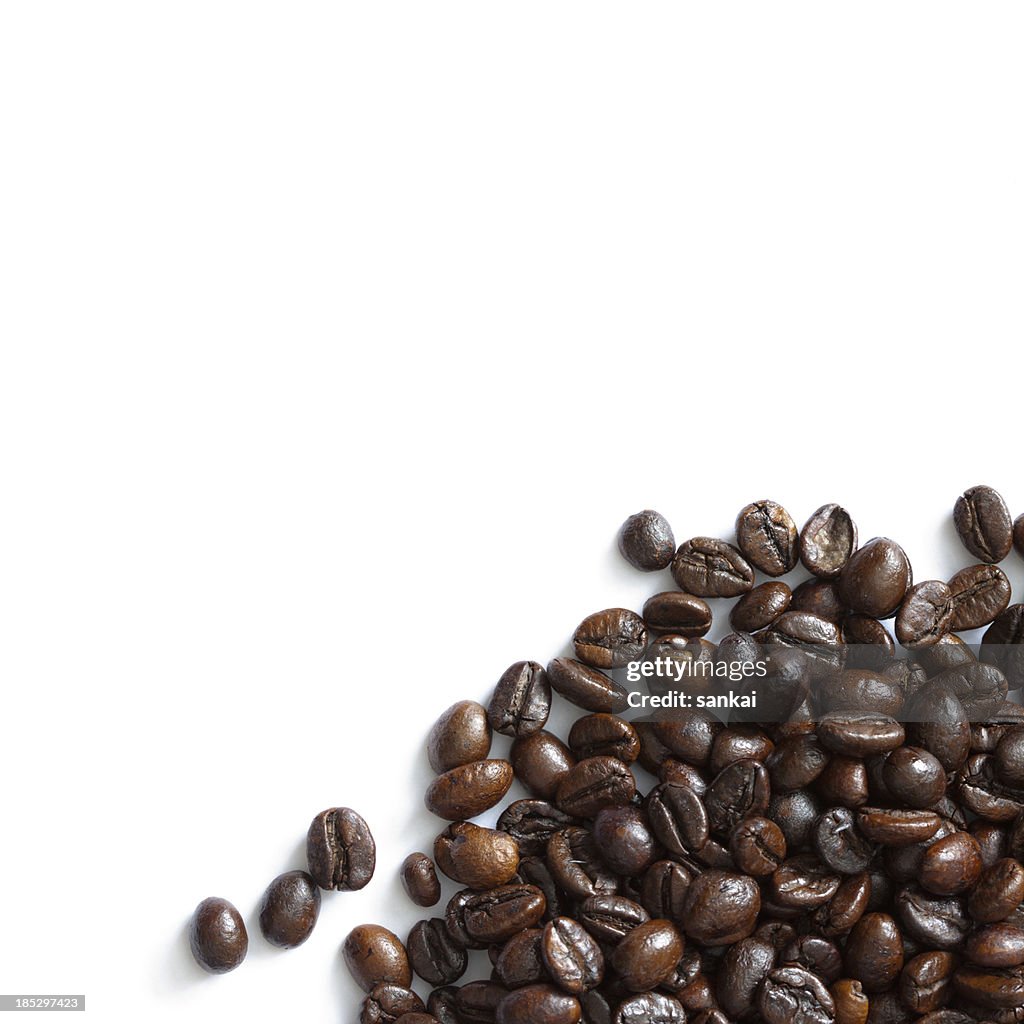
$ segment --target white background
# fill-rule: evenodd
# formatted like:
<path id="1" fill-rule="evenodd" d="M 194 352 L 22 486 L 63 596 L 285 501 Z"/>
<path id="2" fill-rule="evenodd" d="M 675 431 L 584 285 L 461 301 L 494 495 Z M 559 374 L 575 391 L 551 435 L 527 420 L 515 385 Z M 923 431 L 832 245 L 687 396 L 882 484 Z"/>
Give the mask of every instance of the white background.
<path id="1" fill-rule="evenodd" d="M 963 487 L 988 481 L 1023 511 L 1021 384 L 1023 11 L 1016 3 L 803 4 L 7 2 L 0 12 L 0 680 L 3 697 L 0 992 L 86 992 L 91 1019 L 106 1021 L 354 1021 L 359 997 L 337 954 L 350 926 L 377 919 L 404 933 L 418 915 L 395 881 L 404 854 L 428 846 L 441 824 L 422 811 L 424 733 L 437 713 L 457 698 L 482 698 L 510 661 L 557 654 L 583 615 L 612 603 L 634 606 L 666 584 L 620 565 L 613 543 L 619 521 L 643 506 L 663 510 L 682 538 L 725 533 L 746 501 L 773 496 L 802 521 L 823 501 L 845 502 L 866 538 L 883 532 L 905 543 L 921 580 L 969 562 L 953 538 L 949 510 Z M 367 891 L 326 897 L 319 927 L 304 948 L 282 954 L 263 943 L 252 916 L 264 884 L 301 860 L 309 818 L 334 803 L 360 808 L 379 839 L 378 875 Z M 212 893 L 234 900 L 252 926 L 249 960 L 231 976 L 208 978 L 191 963 L 182 935 L 193 906 Z M 1024 587 L 1024 561 L 1007 560 L 1016 588 Z"/>

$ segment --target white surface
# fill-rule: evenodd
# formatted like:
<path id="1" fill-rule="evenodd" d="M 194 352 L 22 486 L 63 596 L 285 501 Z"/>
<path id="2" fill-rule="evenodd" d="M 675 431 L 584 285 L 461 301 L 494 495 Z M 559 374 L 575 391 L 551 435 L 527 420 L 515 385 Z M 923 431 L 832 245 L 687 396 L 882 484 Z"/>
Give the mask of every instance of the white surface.
<path id="1" fill-rule="evenodd" d="M 613 535 L 627 513 L 653 506 L 668 514 L 679 537 L 726 532 L 745 501 L 771 495 L 802 520 L 825 500 L 849 505 L 865 538 L 885 532 L 906 544 L 920 580 L 968 561 L 951 543 L 950 506 L 964 486 L 990 482 L 1021 512 L 1022 86 L 1020 5 L 353 4 L 200 2 L 168 4 L 7 2 L 0 13 L 0 339 L 0 481 L 0 675 L 3 691 L 0 990 L 86 992 L 90 1019 L 105 1021 L 354 1021 L 359 997 L 336 953 L 351 925 L 377 919 L 403 933 L 417 916 L 394 878 L 405 853 L 428 846 L 439 825 L 420 808 L 427 776 L 421 741 L 434 715 L 459 697 L 483 698 L 508 662 L 556 653 L 583 615 L 610 604 L 639 605 L 658 583 L 619 564 Z M 249 921 L 265 883 L 300 862 L 305 826 L 316 811 L 340 802 L 363 810 L 379 840 L 378 877 L 363 893 L 328 897 L 313 939 L 289 954 L 268 949 L 253 924 L 249 960 L 231 976 L 207 979 L 190 963 L 182 932 L 194 904 L 212 893 L 234 900 Z M 1020 595 L 1024 561 L 1006 561 Z"/>

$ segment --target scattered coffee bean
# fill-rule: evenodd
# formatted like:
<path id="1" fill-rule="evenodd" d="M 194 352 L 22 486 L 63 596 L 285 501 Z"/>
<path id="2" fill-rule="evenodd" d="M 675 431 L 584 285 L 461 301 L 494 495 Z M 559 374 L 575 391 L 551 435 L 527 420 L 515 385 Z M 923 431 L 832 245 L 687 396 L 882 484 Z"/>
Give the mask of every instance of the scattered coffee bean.
<path id="1" fill-rule="evenodd" d="M 624 558 L 637 569 L 649 572 L 667 568 L 671 564 L 675 551 L 675 541 L 670 525 L 663 515 L 651 510 L 645 510 L 629 517 L 621 527 L 618 540 L 619 549 Z"/>
<path id="2" fill-rule="evenodd" d="M 396 935 L 382 926 L 371 924 L 363 924 L 351 930 L 343 945 L 342 952 L 350 973 L 358 985 L 369 994 L 379 984 L 388 984 L 408 988 L 412 979 L 411 970 L 406 949 Z"/>
<path id="3" fill-rule="evenodd" d="M 544 669 L 536 662 L 520 661 L 509 667 L 500 678 L 488 707 L 488 720 L 492 729 L 504 735 L 520 737 L 527 736 L 542 729 L 547 720 L 551 703 L 551 691 Z"/>
<path id="4" fill-rule="evenodd" d="M 349 808 L 339 807 L 323 811 L 314 818 L 307 833 L 307 857 L 310 875 L 323 890 L 356 891 L 367 885 L 374 873 L 376 861 L 376 846 L 368 826 L 361 816 Z"/>
<path id="5" fill-rule="evenodd" d="M 643 606 L 643 619 L 650 630 L 675 634 L 688 638 L 696 638 L 704 636 L 710 629 L 712 624 L 712 612 L 707 603 L 701 598 L 679 591 L 671 591 L 653 595 Z"/>
<path id="6" fill-rule="evenodd" d="M 699 597 L 736 597 L 752 589 L 754 581 L 754 570 L 737 548 L 723 541 L 706 537 L 697 537 L 687 541 L 678 549 L 671 566 L 672 575 L 681 590 Z"/>
<path id="7" fill-rule="evenodd" d="M 209 973 L 216 974 L 228 973 L 238 967 L 245 958 L 248 947 L 248 937 L 242 917 L 232 903 L 220 898 L 213 897 L 203 900 L 196 908 L 189 924 L 189 940 L 192 954 L 198 964 Z"/>
<path id="8" fill-rule="evenodd" d="M 769 576 L 776 577 L 784 575 L 796 566 L 799 556 L 798 533 L 795 523 L 787 511 L 780 505 L 772 501 L 765 500 L 752 503 L 740 511 L 736 523 L 737 546 L 751 565 Z"/>
<path id="9" fill-rule="evenodd" d="M 400 874 L 404 889 L 411 900 L 420 907 L 432 907 L 438 903 L 442 892 L 433 861 L 425 853 L 415 852 L 406 857 L 402 865 Z"/>
<path id="10" fill-rule="evenodd" d="M 271 944 L 283 948 L 294 948 L 306 941 L 315 927 L 319 914 L 321 902 L 320 890 L 312 877 L 304 871 L 291 871 L 277 877 L 264 892 L 259 909 L 259 921 L 262 934 Z"/>
<path id="11" fill-rule="evenodd" d="M 455 821 L 475 817 L 497 804 L 507 793 L 513 782 L 514 774 L 510 763 L 499 758 L 475 762 L 454 768 L 435 779 L 428 788 L 425 801 L 428 810 L 442 818 Z"/>
<path id="12" fill-rule="evenodd" d="M 957 499 L 954 509 L 954 523 L 964 545 L 973 555 L 983 562 L 993 564 L 1002 560 L 1009 552 L 1013 542 L 1013 526 L 1007 506 L 999 493 L 990 487 L 980 485 L 968 489 Z"/>
<path id="13" fill-rule="evenodd" d="M 827 579 L 838 577 L 857 547 L 858 534 L 856 526 L 848 512 L 838 504 L 827 504 L 820 507 L 806 523 L 800 535 L 800 558 L 805 567 L 816 576 Z"/>
<path id="14" fill-rule="evenodd" d="M 643 619 L 634 612 L 621 608 L 610 608 L 590 615 L 577 627 L 573 639 L 577 658 L 585 664 L 598 669 L 610 669 L 624 667 L 628 662 L 638 660 L 644 652 L 647 640 L 647 631 Z"/>
<path id="15" fill-rule="evenodd" d="M 896 612 L 911 584 L 912 576 L 910 563 L 902 547 L 888 538 L 874 538 L 853 553 L 839 577 L 840 594 L 844 603 L 852 611 L 880 619 L 886 619 Z"/>
<path id="16" fill-rule="evenodd" d="M 434 772 L 441 774 L 457 767 L 486 759 L 491 749 L 492 734 L 487 711 L 482 705 L 474 701 L 460 701 L 448 708 L 439 718 L 430 731 L 427 744 L 429 762 Z"/>

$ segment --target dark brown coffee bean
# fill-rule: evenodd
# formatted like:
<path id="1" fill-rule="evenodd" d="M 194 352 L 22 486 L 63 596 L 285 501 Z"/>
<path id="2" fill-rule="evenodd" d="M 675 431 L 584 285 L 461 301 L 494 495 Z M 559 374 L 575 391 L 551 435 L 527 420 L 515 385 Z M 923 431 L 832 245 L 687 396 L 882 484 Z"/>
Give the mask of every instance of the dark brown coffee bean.
<path id="1" fill-rule="evenodd" d="M 468 983 L 459 989 L 456 998 L 456 1009 L 460 1024 L 495 1024 L 498 1008 L 509 992 L 502 986 L 492 982 L 477 981 Z"/>
<path id="2" fill-rule="evenodd" d="M 611 1024 L 686 1024 L 685 1011 L 677 999 L 659 992 L 649 992 L 632 995 L 620 1003 Z"/>
<path id="3" fill-rule="evenodd" d="M 911 565 L 902 547 L 892 540 L 883 537 L 873 539 L 854 552 L 839 576 L 840 593 L 844 602 L 851 611 L 882 619 L 890 617 L 900 605 L 912 581 Z"/>
<path id="4" fill-rule="evenodd" d="M 770 650 L 773 645 L 793 649 L 806 655 L 808 670 L 831 671 L 841 667 L 846 657 L 846 652 L 839 626 L 835 623 L 809 612 L 789 611 L 782 615 L 759 637 Z"/>
<path id="5" fill-rule="evenodd" d="M 458 990 L 455 986 L 445 986 L 431 992 L 427 1004 L 427 1009 L 437 1020 L 439 1024 L 460 1024 L 457 1014 L 456 1001 Z"/>
<path id="6" fill-rule="evenodd" d="M 696 537 L 687 541 L 679 547 L 671 566 L 672 575 L 682 591 L 701 597 L 734 597 L 747 592 L 753 587 L 754 577 L 753 569 L 737 548 L 723 541 L 707 537 Z"/>
<path id="7" fill-rule="evenodd" d="M 1024 1006 L 1024 968 L 985 968 L 963 965 L 955 971 L 953 978 L 954 987 L 961 998 L 989 1009 L 1014 1009 Z"/>
<path id="8" fill-rule="evenodd" d="M 901 745 L 905 737 L 903 726 L 889 716 L 875 713 L 836 712 L 824 715 L 818 725 L 818 736 L 824 746 L 837 753 L 855 757 L 861 757 L 890 751 Z"/>
<path id="9" fill-rule="evenodd" d="M 908 846 L 927 841 L 938 831 L 941 821 L 939 815 L 932 811 L 899 808 L 899 809 L 861 807 L 857 815 L 857 824 L 862 834 L 871 841 L 886 846 Z"/>
<path id="10" fill-rule="evenodd" d="M 917 1014 L 927 1014 L 938 1010 L 950 1000 L 952 977 L 956 964 L 956 958 L 947 951 L 929 951 L 920 954 L 908 961 L 902 972 L 899 982 L 900 998 L 908 1009 Z"/>
<path id="11" fill-rule="evenodd" d="M 618 888 L 618 882 L 614 873 L 606 866 L 590 831 L 580 827 L 572 826 L 552 836 L 547 847 L 546 862 L 556 883 L 571 896 L 581 899 L 598 894 L 614 894 Z"/>
<path id="12" fill-rule="evenodd" d="M 486 759 L 490 751 L 492 735 L 486 709 L 475 701 L 461 701 L 448 708 L 438 719 L 430 731 L 427 744 L 428 758 L 431 766 L 436 773 L 440 774 L 462 765 Z"/>
<path id="13" fill-rule="evenodd" d="M 675 541 L 670 525 L 664 516 L 652 510 L 645 510 L 631 516 L 623 523 L 618 536 L 619 549 L 624 558 L 636 568 L 647 572 L 665 569 L 670 565 L 675 552 Z"/>
<path id="14" fill-rule="evenodd" d="M 970 726 L 966 712 L 960 700 L 943 685 L 930 685 L 915 695 L 904 704 L 903 717 L 907 722 L 915 744 L 927 750 L 937 758 L 947 772 L 960 768 L 968 758 L 971 736 Z"/>
<path id="15" fill-rule="evenodd" d="M 968 489 L 956 502 L 954 508 L 954 523 L 962 541 L 967 549 L 982 562 L 993 564 L 1002 560 L 1009 553 L 1013 540 L 1013 527 L 1008 509 L 1000 494 L 990 487 L 980 485 Z"/>
<path id="16" fill-rule="evenodd" d="M 355 981 L 364 991 L 369 992 L 376 986 L 383 983 L 409 988 L 412 979 L 411 970 L 406 949 L 396 935 L 380 925 L 365 924 L 352 929 L 345 940 L 342 951 L 350 973 Z"/>
<path id="17" fill-rule="evenodd" d="M 816 851 L 824 864 L 832 870 L 845 875 L 858 874 L 866 870 L 874 854 L 874 847 L 860 832 L 856 825 L 856 814 L 847 807 L 836 807 L 823 814 L 815 826 L 814 838 Z"/>
<path id="18" fill-rule="evenodd" d="M 410 932 L 406 945 L 411 966 L 415 973 L 426 982 L 435 987 L 454 983 L 464 974 L 468 963 L 467 952 L 451 936 L 443 919 L 434 918 L 417 922 Z"/>
<path id="19" fill-rule="evenodd" d="M 433 862 L 429 856 L 420 852 L 414 852 L 406 857 L 402 865 L 400 873 L 403 886 L 410 899 L 419 907 L 430 907 L 436 905 L 440 898 L 441 890 Z"/>
<path id="20" fill-rule="evenodd" d="M 712 623 L 712 610 L 702 598 L 679 591 L 670 591 L 657 594 L 648 599 L 643 608 L 643 618 L 648 628 L 653 631 L 670 633 L 689 638 L 703 637 L 710 630 Z"/>
<path id="21" fill-rule="evenodd" d="M 900 607 L 896 620 L 896 635 L 901 644 L 908 649 L 916 649 L 934 645 L 949 630 L 953 614 L 953 600 L 950 588 L 942 581 L 925 581 L 910 588 Z"/>
<path id="22" fill-rule="evenodd" d="M 612 756 L 626 764 L 635 763 L 640 751 L 640 741 L 635 728 L 631 723 L 614 715 L 600 713 L 582 716 L 573 725 L 569 734 L 569 746 L 578 760 L 596 756 Z"/>
<path id="23" fill-rule="evenodd" d="M 608 757 L 593 757 L 580 762 L 565 775 L 558 787 L 556 803 L 561 810 L 576 817 L 592 817 L 604 807 L 630 803 L 636 792 L 636 783 L 630 769 L 617 759 Z"/>
<path id="24" fill-rule="evenodd" d="M 492 729 L 504 735 L 519 737 L 527 736 L 543 728 L 549 715 L 551 703 L 551 690 L 544 670 L 537 662 L 521 661 L 513 664 L 503 673 L 498 682 L 488 708 L 488 720 Z"/>
<path id="25" fill-rule="evenodd" d="M 1006 923 L 996 923 L 984 927 L 971 934 L 966 941 L 964 952 L 967 959 L 974 964 L 985 967 L 1013 967 L 1024 963 L 1024 928 Z"/>
<path id="26" fill-rule="evenodd" d="M 847 510 L 836 504 L 825 504 L 810 517 L 800 534 L 800 558 L 805 567 L 814 575 L 826 579 L 836 578 L 845 566 L 856 549 L 858 537 L 856 526 Z"/>
<path id="27" fill-rule="evenodd" d="M 189 939 L 192 955 L 201 968 L 212 974 L 228 973 L 238 967 L 245 958 L 248 947 L 248 938 L 243 919 L 235 907 L 229 901 L 219 898 L 211 897 L 204 900 L 196 907 L 189 924 Z"/>
<path id="28" fill-rule="evenodd" d="M 372 834 L 363 818 L 350 808 L 338 807 L 323 811 L 314 818 L 307 833 L 307 858 L 310 874 L 320 887 L 327 890 L 354 891 L 361 889 L 370 881 L 374 873 L 376 861 L 376 847 Z"/>
<path id="29" fill-rule="evenodd" d="M 833 754 L 824 770 L 813 783 L 815 791 L 825 803 L 857 809 L 868 802 L 869 790 L 867 767 L 862 759 Z"/>
<path id="30" fill-rule="evenodd" d="M 823 936 L 832 937 L 845 936 L 868 911 L 872 888 L 870 875 L 867 871 L 844 878 L 833 897 L 813 913 L 813 924 Z"/>
<path id="31" fill-rule="evenodd" d="M 765 1024 L 834 1024 L 835 1005 L 829 991 L 818 977 L 805 969 L 797 967 L 784 967 L 773 970 L 765 979 L 759 993 L 758 1008 Z"/>
<path id="32" fill-rule="evenodd" d="M 574 659 L 557 658 L 548 663 L 547 670 L 548 680 L 552 688 L 567 700 L 579 707 L 592 712 L 616 713 L 626 710 L 628 706 L 628 692 L 601 671 Z"/>
<path id="33" fill-rule="evenodd" d="M 882 991 L 890 987 L 902 970 L 904 959 L 903 945 L 900 932 L 893 918 L 886 914 L 870 913 L 861 918 L 850 934 L 845 951 L 845 965 L 847 976 L 859 980 L 864 990 L 869 993 Z"/>
<path id="34" fill-rule="evenodd" d="M 506 995 L 498 1006 L 495 1021 L 499 1024 L 577 1024 L 582 1018 L 582 1010 L 578 999 L 546 984 L 524 987 Z"/>
<path id="35" fill-rule="evenodd" d="M 681 926 L 685 910 L 686 895 L 692 878 L 691 873 L 680 864 L 667 860 L 661 860 L 652 865 L 644 875 L 641 888 L 640 898 L 644 908 L 652 918 L 666 918 L 672 920 Z"/>
<path id="36" fill-rule="evenodd" d="M 596 940 L 602 943 L 614 944 L 621 940 L 630 930 L 651 919 L 649 913 L 642 905 L 624 896 L 609 894 L 602 894 L 585 898 L 579 906 L 577 916 L 579 921 Z"/>
<path id="37" fill-rule="evenodd" d="M 770 876 L 781 864 L 786 856 L 786 843 L 781 829 L 772 820 L 762 817 L 752 816 L 741 821 L 734 827 L 730 839 L 730 851 L 737 867 L 745 874 L 755 877 Z"/>
<path id="38" fill-rule="evenodd" d="M 543 799 L 553 799 L 562 779 L 578 763 L 572 753 L 558 737 L 544 729 L 526 736 L 521 736 L 512 743 L 510 758 L 516 778 L 534 795 Z"/>
<path id="39" fill-rule="evenodd" d="M 694 791 L 685 785 L 665 783 L 655 788 L 647 798 L 646 809 L 652 831 L 673 856 L 683 856 L 700 850 L 708 840 L 709 828 L 707 815 L 702 801 Z"/>
<path id="40" fill-rule="evenodd" d="M 840 979 L 831 986 L 829 990 L 835 1004 L 835 1024 L 867 1024 L 869 1012 L 869 1002 L 858 980 L 852 979 Z"/>
<path id="41" fill-rule="evenodd" d="M 842 630 L 848 653 L 847 666 L 851 668 L 875 668 L 885 664 L 895 654 L 895 645 L 894 638 L 879 620 L 859 613 L 851 613 L 842 620 Z"/>
<path id="42" fill-rule="evenodd" d="M 1016 550 L 1024 558 L 1024 513 L 1014 521 L 1013 528 L 1013 543 Z"/>
<path id="43" fill-rule="evenodd" d="M 670 976 L 683 953 L 684 947 L 683 939 L 676 927 L 669 920 L 652 920 L 639 925 L 628 932 L 612 953 L 611 964 L 621 985 L 627 990 L 633 992 L 645 992 L 654 988 Z"/>
<path id="44" fill-rule="evenodd" d="M 514 779 L 512 765 L 505 760 L 489 759 L 457 767 L 437 777 L 428 788 L 425 799 L 427 809 L 442 818 L 455 821 L 472 818 L 497 804 L 507 793 Z"/>
<path id="45" fill-rule="evenodd" d="M 307 940 L 317 921 L 321 903 L 320 891 L 312 877 L 304 871 L 291 871 L 278 876 L 265 890 L 259 906 L 259 921 L 262 934 L 271 944 L 283 948 L 295 948 Z"/>
<path id="46" fill-rule="evenodd" d="M 782 907 L 805 911 L 815 909 L 825 904 L 834 897 L 841 883 L 841 877 L 826 867 L 816 856 L 802 854 L 787 859 L 771 877 L 766 894 L 774 903 Z"/>
<path id="47" fill-rule="evenodd" d="M 519 847 L 515 840 L 504 831 L 481 827 L 468 822 L 456 822 L 438 836 L 434 845 L 434 857 L 438 867 L 449 877 L 464 886 L 479 890 L 494 888 L 510 881 L 516 873 L 520 860 Z"/>
<path id="48" fill-rule="evenodd" d="M 606 864 L 616 873 L 625 876 L 639 876 L 655 861 L 657 853 L 657 844 L 644 814 L 636 807 L 629 805 L 602 808 L 594 818 L 593 833 L 594 839 Z"/>
<path id="49" fill-rule="evenodd" d="M 813 579 L 804 582 L 793 590 L 789 611 L 808 612 L 833 623 L 840 624 L 849 612 L 840 596 L 837 581 Z"/>
<path id="50" fill-rule="evenodd" d="M 925 853 L 921 866 L 920 883 L 926 890 L 938 895 L 955 895 L 970 890 L 978 880 L 982 870 L 980 849 L 976 840 L 968 832 L 955 832 L 950 835 L 939 839 L 930 845 Z"/>
<path id="51" fill-rule="evenodd" d="M 663 746 L 664 757 L 671 756 L 697 767 L 709 765 L 715 737 L 721 729 L 721 724 L 712 720 L 705 712 L 687 709 L 667 709 L 657 715 L 653 722 L 633 722 L 641 739 L 642 746 L 640 760 L 644 761 L 643 745 L 646 737 L 652 732 L 655 739 Z"/>
<path id="52" fill-rule="evenodd" d="M 882 776 L 886 788 L 895 800 L 906 807 L 917 809 L 933 807 L 946 792 L 946 775 L 942 764 L 934 755 L 921 748 L 910 746 L 901 746 L 888 755 L 882 766 Z"/>
<path id="53" fill-rule="evenodd" d="M 519 800 L 512 803 L 502 812 L 497 821 L 497 827 L 515 839 L 519 847 L 521 857 L 543 855 L 547 848 L 548 842 L 553 835 L 575 823 L 575 819 L 545 801 L 537 800 Z"/>
<path id="54" fill-rule="evenodd" d="M 710 785 L 704 799 L 708 822 L 711 830 L 726 836 L 743 817 L 761 815 L 767 810 L 770 796 L 770 785 L 767 771 L 762 763 L 749 759 L 734 762 L 723 769 Z"/>
<path id="55" fill-rule="evenodd" d="M 1016 788 L 1024 787 L 1024 728 L 1007 728 L 996 744 L 993 754 L 994 767 L 999 780 L 1006 785 Z"/>
<path id="56" fill-rule="evenodd" d="M 577 659 L 597 669 L 619 668 L 640 658 L 647 644 L 647 631 L 643 619 L 634 612 L 621 608 L 611 608 L 591 614 L 577 627 L 573 640 Z"/>
<path id="57" fill-rule="evenodd" d="M 788 792 L 801 789 L 809 785 L 823 773 L 831 757 L 818 743 L 816 736 L 810 735 L 802 735 L 785 739 L 775 749 L 765 762 L 770 778 L 772 789 L 775 793 Z"/>
<path id="58" fill-rule="evenodd" d="M 543 962 L 553 982 L 564 991 L 577 996 L 600 984 L 604 977 L 605 967 L 603 954 L 595 941 L 579 922 L 569 917 L 559 917 L 548 923 L 544 930 L 540 948 Z"/>
<path id="59" fill-rule="evenodd" d="M 798 535 L 795 523 L 787 511 L 780 505 L 772 501 L 765 500 L 749 504 L 739 513 L 736 523 L 737 545 L 744 556 L 755 568 L 772 577 L 784 575 L 795 567 L 799 556 Z"/>
<path id="60" fill-rule="evenodd" d="M 983 871 L 968 900 L 968 910 L 975 920 L 983 924 L 999 922 L 1008 918 L 1024 899 L 1024 866 L 1015 858 L 1005 858 Z"/>
<path id="61" fill-rule="evenodd" d="M 1020 689 L 1024 684 L 1024 604 L 1013 604 L 998 616 L 982 637 L 981 660 L 998 667 L 1007 678 L 1011 689 Z"/>
<path id="62" fill-rule="evenodd" d="M 541 954 L 541 942 L 543 935 L 543 930 L 539 928 L 530 928 L 513 936 L 502 946 L 495 965 L 496 976 L 502 985 L 511 990 L 544 981 L 547 977 Z"/>
<path id="63" fill-rule="evenodd" d="M 748 876 L 717 870 L 708 870 L 695 877 L 691 882 L 687 892 L 683 920 L 687 936 L 697 942 L 710 946 L 726 945 L 747 937 L 753 932 L 761 906 L 760 892 L 754 880 Z"/>
<path id="64" fill-rule="evenodd" d="M 824 712 L 874 712 L 895 717 L 899 715 L 904 703 L 904 694 L 899 685 L 890 678 L 866 669 L 847 669 L 829 679 L 829 685 L 820 687 L 817 692 L 820 706 Z"/>
<path id="65" fill-rule="evenodd" d="M 766 817 L 774 821 L 783 831 L 790 854 L 809 848 L 812 841 L 813 827 L 821 809 L 819 801 L 814 794 L 805 790 L 795 792 L 779 794 L 772 797 Z"/>
<path id="66" fill-rule="evenodd" d="M 544 896 L 540 889 L 531 885 L 505 885 L 480 893 L 475 893 L 466 900 L 464 914 L 465 930 L 472 939 L 488 943 L 503 942 L 520 931 L 537 925 L 543 917 L 546 905 Z"/>
<path id="67" fill-rule="evenodd" d="M 406 1014 L 423 1012 L 424 1004 L 418 995 L 406 986 L 389 983 L 382 983 L 373 987 L 363 1002 L 359 1020 L 361 1024 L 394 1024 Z"/>
<path id="68" fill-rule="evenodd" d="M 908 886 L 898 891 L 895 902 L 896 914 L 906 934 L 926 948 L 953 950 L 962 945 L 970 929 L 972 922 L 968 916 L 962 900 L 956 897 L 945 897 L 931 895 L 913 886 Z"/>
<path id="69" fill-rule="evenodd" d="M 768 627 L 789 609 L 793 596 L 792 591 L 785 583 L 770 581 L 755 587 L 739 599 L 730 613 L 730 623 L 734 629 L 752 633 Z"/>
<path id="70" fill-rule="evenodd" d="M 952 597 L 953 613 L 949 626 L 954 631 L 975 629 L 989 625 L 1007 608 L 1011 598 L 1011 584 L 1003 571 L 996 566 L 983 564 L 965 568 L 956 573 L 948 583 Z"/>
<path id="71" fill-rule="evenodd" d="M 740 940 L 729 948 L 723 958 L 716 980 L 715 993 L 722 1010 L 733 1018 L 749 1017 L 756 1006 L 757 989 L 775 965 L 776 951 L 771 944 L 755 937 Z"/>

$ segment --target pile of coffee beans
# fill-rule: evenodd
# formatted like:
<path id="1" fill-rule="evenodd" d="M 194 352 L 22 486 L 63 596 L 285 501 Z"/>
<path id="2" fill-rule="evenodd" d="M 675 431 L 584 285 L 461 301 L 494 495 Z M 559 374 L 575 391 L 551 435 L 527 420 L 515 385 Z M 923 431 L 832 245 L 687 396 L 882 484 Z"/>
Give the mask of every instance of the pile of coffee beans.
<path id="1" fill-rule="evenodd" d="M 444 711 L 429 733 L 426 753 L 436 776 L 425 794 L 427 808 L 447 823 L 429 853 L 412 852 L 401 866 L 402 885 L 417 907 L 441 907 L 439 872 L 460 887 L 440 910 L 416 923 L 404 940 L 378 923 L 353 928 L 342 949 L 352 976 L 365 991 L 360 1024 L 861 1024 L 1024 1023 L 1024 710 L 1008 696 L 1024 686 L 1024 611 L 998 563 L 1015 548 L 1024 557 L 1024 515 L 1013 521 L 999 493 L 979 485 L 957 499 L 952 518 L 972 562 L 948 580 L 916 582 L 903 546 L 886 537 L 860 542 L 852 515 L 837 504 L 822 505 L 800 529 L 785 507 L 764 499 L 740 510 L 733 539 L 697 536 L 677 545 L 666 518 L 647 509 L 624 522 L 618 544 L 628 563 L 645 572 L 669 571 L 677 587 L 654 594 L 639 612 L 615 607 L 586 616 L 573 635 L 573 655 L 513 664 L 501 675 L 487 705 L 464 700 Z M 727 676 L 758 701 L 733 715 L 671 701 L 637 713 L 623 671 L 657 662 L 688 669 L 759 665 L 758 677 Z M 345 854 L 310 857 L 311 880 L 332 889 L 338 877 L 369 879 L 350 856 L 361 830 L 338 818 L 322 833 Z M 291 878 L 268 889 L 266 933 L 301 942 L 312 926 L 308 913 L 276 915 L 293 889 L 307 895 L 303 879 Z M 245 939 L 231 906 L 208 900 L 197 911 L 197 928 L 228 947 Z M 558 698 L 581 712 L 564 737 L 545 728 Z M 728 635 L 712 644 L 713 599 L 730 598 Z M 671 696 L 675 682 L 641 673 L 648 695 Z M 489 979 L 463 981 L 470 970 L 475 950 L 490 960 Z M 491 756 L 494 732 L 512 739 L 508 759 Z M 794 587 L 780 580 L 802 565 L 809 577 Z M 985 628 L 980 646 L 966 643 L 958 633 Z M 530 795 L 503 805 L 516 779 Z M 425 1000 L 411 987 L 417 977 L 432 989 Z M 469 820 L 492 811 L 495 828 Z"/>

